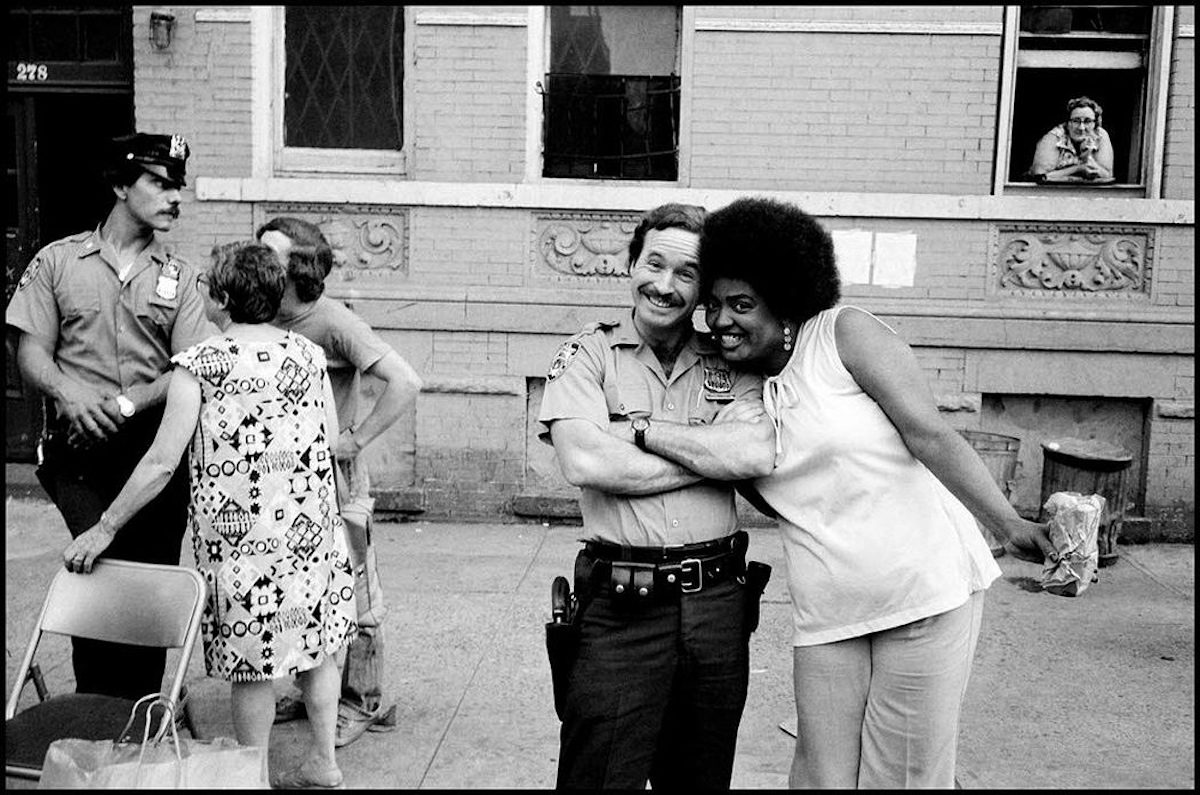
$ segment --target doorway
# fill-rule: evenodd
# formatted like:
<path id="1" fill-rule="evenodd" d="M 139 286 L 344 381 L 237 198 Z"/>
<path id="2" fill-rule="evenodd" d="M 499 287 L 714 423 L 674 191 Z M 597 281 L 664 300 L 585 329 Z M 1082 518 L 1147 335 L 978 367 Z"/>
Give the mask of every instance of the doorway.
<path id="1" fill-rule="evenodd" d="M 106 139 L 134 131 L 132 56 L 132 11 L 130 7 L 8 8 L 6 33 L 10 63 L 6 97 L 6 307 L 29 261 L 43 246 L 63 237 L 97 227 L 110 209 L 114 196 L 99 174 L 100 158 Z M 22 381 L 16 361 L 16 334 L 6 326 L 6 462 L 33 462 L 42 423 L 41 395 Z"/>

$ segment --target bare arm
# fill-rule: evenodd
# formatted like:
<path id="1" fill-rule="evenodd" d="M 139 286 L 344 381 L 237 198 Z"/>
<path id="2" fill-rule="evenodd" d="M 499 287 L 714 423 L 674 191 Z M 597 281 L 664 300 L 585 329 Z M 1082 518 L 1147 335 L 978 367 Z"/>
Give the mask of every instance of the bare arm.
<path id="1" fill-rule="evenodd" d="M 842 312 L 837 319 L 836 334 L 838 351 L 844 364 L 864 391 L 876 401 L 897 429 L 909 450 L 977 517 L 1004 539 L 1025 546 L 1039 546 L 1047 556 L 1053 555 L 1053 546 L 1049 540 L 1046 526 L 1021 518 L 998 487 L 982 461 L 966 441 L 939 416 L 934 400 L 912 350 L 898 337 L 870 315 L 851 309 Z"/>
<path id="2" fill-rule="evenodd" d="M 70 570 L 89 574 L 95 560 L 111 543 L 117 531 L 142 508 L 162 491 L 176 470 L 195 429 L 199 417 L 201 402 L 200 384 L 192 373 L 181 367 L 173 370 L 163 418 L 152 443 L 117 496 L 104 513 L 101 521 L 73 540 L 63 553 L 64 564 Z"/>
<path id="3" fill-rule="evenodd" d="M 18 366 L 24 379 L 54 401 L 74 432 L 96 440 L 102 439 L 115 432 L 124 420 L 115 402 L 115 393 L 106 393 L 70 378 L 58 366 L 54 359 L 52 341 L 23 331 L 20 337 L 17 352 Z"/>
<path id="4" fill-rule="evenodd" d="M 769 474 L 773 470 L 775 451 L 775 430 L 762 408 L 761 400 L 750 403 L 733 403 L 723 409 L 710 425 L 690 425 L 665 421 L 653 421 L 644 438 L 647 450 L 670 460 L 702 476 L 716 480 L 733 481 L 759 477 Z M 626 421 L 620 435 L 632 441 L 632 433 Z"/>
<path id="5" fill-rule="evenodd" d="M 572 485 L 591 488 L 613 494 L 636 495 L 656 494 L 692 485 L 703 480 L 701 476 L 674 462 L 653 454 L 643 452 L 630 442 L 620 440 L 586 419 L 557 419 L 550 424 L 551 439 L 564 476 Z"/>
<path id="6" fill-rule="evenodd" d="M 394 351 L 389 351 L 365 372 L 384 381 L 386 386 L 369 413 L 351 435 L 347 429 L 338 435 L 334 452 L 340 460 L 347 460 L 356 456 L 361 450 L 395 423 L 401 415 L 412 407 L 422 386 L 421 380 L 413 368 Z"/>

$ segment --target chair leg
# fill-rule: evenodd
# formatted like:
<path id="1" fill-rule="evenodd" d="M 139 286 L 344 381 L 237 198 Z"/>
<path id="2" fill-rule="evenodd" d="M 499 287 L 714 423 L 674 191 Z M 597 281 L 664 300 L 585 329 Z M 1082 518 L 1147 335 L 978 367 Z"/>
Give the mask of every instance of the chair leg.
<path id="1" fill-rule="evenodd" d="M 40 701 L 46 701 L 49 696 L 48 690 L 45 684 L 43 676 L 38 663 L 32 663 L 25 678 L 32 681 Z"/>

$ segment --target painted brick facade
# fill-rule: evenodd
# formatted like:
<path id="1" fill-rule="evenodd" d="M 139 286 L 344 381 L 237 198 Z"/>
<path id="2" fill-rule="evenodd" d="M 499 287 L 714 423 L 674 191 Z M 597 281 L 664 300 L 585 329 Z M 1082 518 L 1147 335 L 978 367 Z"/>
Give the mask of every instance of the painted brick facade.
<path id="1" fill-rule="evenodd" d="M 720 206 L 739 194 L 765 194 L 799 202 L 836 231 L 915 237 L 915 257 L 905 285 L 846 284 L 845 300 L 877 313 L 912 344 L 940 407 L 953 426 L 1007 432 L 1015 416 L 1028 416 L 1022 460 L 1034 467 L 1038 438 L 1087 432 L 1126 417 L 1145 417 L 1123 438 L 1140 439 L 1141 513 L 1176 534 L 1191 524 L 1194 507 L 1194 17 L 1191 7 L 1177 8 L 1166 94 L 1161 198 L 1124 193 L 1094 194 L 997 191 L 993 183 L 1004 70 L 1004 7 L 693 6 L 684 13 L 682 175 L 678 184 L 539 179 L 531 141 L 540 139 L 540 98 L 529 94 L 546 65 L 527 6 L 423 6 L 406 11 L 406 163 L 400 173 L 284 173 L 274 165 L 270 110 L 259 102 L 273 76 L 260 70 L 274 17 L 262 8 L 205 6 L 179 10 L 175 41 L 168 52 L 150 51 L 145 28 L 150 6 L 135 9 L 136 113 L 142 130 L 183 132 L 194 144 L 184 218 L 172 241 L 187 258 L 203 259 L 215 243 L 247 237 L 271 206 L 372 207 L 379 220 L 402 219 L 402 269 L 358 272 L 352 258 L 331 289 L 384 335 L 427 381 L 415 411 L 369 451 L 377 493 L 418 493 L 426 516 L 514 518 L 514 497 L 525 494 L 571 495 L 548 449 L 533 437 L 545 369 L 560 341 L 591 320 L 622 314 L 628 302 L 628 281 L 602 272 L 564 273 L 547 262 L 539 234 L 549 213 L 573 217 L 580 238 L 612 218 L 674 200 Z M 1040 225 L 1095 234 L 1118 228 L 1152 232 L 1150 288 L 1145 294 L 998 291 L 998 228 Z M 1038 400 L 1060 407 L 1038 414 Z"/>

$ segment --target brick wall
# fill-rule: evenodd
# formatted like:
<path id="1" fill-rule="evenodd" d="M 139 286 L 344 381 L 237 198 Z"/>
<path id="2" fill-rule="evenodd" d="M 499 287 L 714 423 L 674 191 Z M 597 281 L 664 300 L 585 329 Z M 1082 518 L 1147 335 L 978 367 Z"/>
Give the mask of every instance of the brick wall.
<path id="1" fill-rule="evenodd" d="M 999 69 L 999 36 L 830 34 L 799 32 L 770 33 L 701 31 L 697 33 L 693 88 L 691 175 L 694 186 L 815 191 L 891 191 L 911 193 L 987 193 L 990 188 Z"/>
<path id="2" fill-rule="evenodd" d="M 412 174 L 422 180 L 519 182 L 524 172 L 525 128 L 526 28 L 427 24 L 416 26 L 415 60 L 412 83 L 416 112 L 412 127 L 415 140 Z"/>
<path id="3" fill-rule="evenodd" d="M 1163 194 L 1165 198 L 1194 199 L 1195 189 L 1195 67 L 1194 38 L 1176 38 L 1172 55 L 1164 164 Z M 1194 7 L 1177 7 L 1180 15 L 1177 24 L 1194 24 Z"/>

